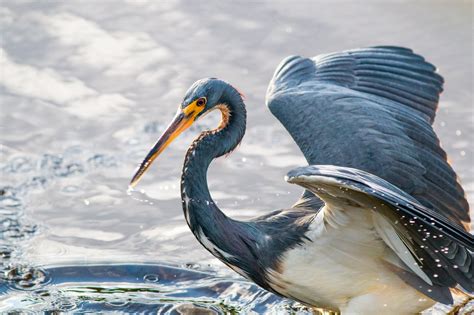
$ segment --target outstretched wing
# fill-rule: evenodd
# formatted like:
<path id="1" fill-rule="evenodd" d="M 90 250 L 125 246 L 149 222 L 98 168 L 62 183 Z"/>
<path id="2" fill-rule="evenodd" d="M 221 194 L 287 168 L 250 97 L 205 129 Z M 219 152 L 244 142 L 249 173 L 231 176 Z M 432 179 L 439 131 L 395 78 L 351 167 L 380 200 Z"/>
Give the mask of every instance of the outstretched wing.
<path id="1" fill-rule="evenodd" d="M 469 207 L 455 173 L 448 163 L 447 158 L 431 125 L 434 119 L 443 80 L 435 71 L 435 67 L 408 49 L 395 47 L 373 47 L 323 55 L 310 59 L 297 56 L 288 57 L 279 65 L 269 86 L 267 97 L 267 105 L 289 132 L 304 154 L 309 164 L 327 164 L 357 168 L 379 176 L 413 196 L 426 207 L 433 209 L 453 223 L 469 229 Z"/>
<path id="2" fill-rule="evenodd" d="M 297 184 L 311 191 L 325 202 L 326 206 L 336 211 L 348 205 L 372 210 L 375 229 L 379 235 L 385 242 L 397 255 L 403 263 L 401 268 L 409 271 L 424 281 L 424 285 L 413 281 L 413 278 L 399 273 L 404 280 L 427 295 L 443 288 L 454 287 L 458 284 L 470 292 L 474 292 L 474 237 L 462 228 L 452 224 L 437 212 L 422 205 L 409 195 L 386 181 L 374 175 L 356 169 L 326 165 L 316 165 L 294 169 L 287 174 L 288 182 Z M 437 301 L 441 297 L 431 295 Z"/>

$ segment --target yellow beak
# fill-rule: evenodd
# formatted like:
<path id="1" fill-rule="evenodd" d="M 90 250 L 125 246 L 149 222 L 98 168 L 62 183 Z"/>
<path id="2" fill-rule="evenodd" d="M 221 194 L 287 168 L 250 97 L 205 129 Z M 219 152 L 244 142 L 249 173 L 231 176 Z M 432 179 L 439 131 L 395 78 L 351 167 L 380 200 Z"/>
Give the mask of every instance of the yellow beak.
<path id="1" fill-rule="evenodd" d="M 175 138 L 192 125 L 197 115 L 203 110 L 203 106 L 199 108 L 194 101 L 181 111 L 180 109 L 173 120 L 147 155 L 137 170 L 130 183 L 131 188 L 135 186 L 153 162 Z"/>

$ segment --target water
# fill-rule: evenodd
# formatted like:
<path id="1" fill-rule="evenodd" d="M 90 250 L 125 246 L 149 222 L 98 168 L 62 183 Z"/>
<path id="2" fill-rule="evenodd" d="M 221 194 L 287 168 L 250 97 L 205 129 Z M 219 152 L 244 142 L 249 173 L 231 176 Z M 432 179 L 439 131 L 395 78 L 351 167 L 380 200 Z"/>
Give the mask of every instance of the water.
<path id="1" fill-rule="evenodd" d="M 290 169 L 305 163 L 293 141 L 263 105 L 266 86 L 278 62 L 285 56 L 292 54 L 310 55 L 368 45 L 395 44 L 411 47 L 437 65 L 446 80 L 435 127 L 472 204 L 474 193 L 473 143 L 474 117 L 472 90 L 472 4 L 468 2 L 398 2 L 355 4 L 348 2 L 241 2 L 232 4 L 209 0 L 205 6 L 177 1 L 142 1 L 34 2 L 2 1 L 0 16 L 2 53 L 0 82 L 1 96 L 0 270 L 0 311 L 103 311 L 183 313 L 193 310 L 214 313 L 250 312 L 309 313 L 305 308 L 266 292 L 240 278 L 205 251 L 194 238 L 184 222 L 179 197 L 179 176 L 186 148 L 201 130 L 216 126 L 220 117 L 212 114 L 181 137 L 159 158 L 134 192 L 127 194 L 126 189 L 135 168 L 171 118 L 188 86 L 197 79 L 210 76 L 226 79 L 245 93 L 249 117 L 247 133 L 240 148 L 229 157 L 214 162 L 209 172 L 209 185 L 214 198 L 229 216 L 243 219 L 292 204 L 300 194 L 300 189 L 284 182 L 283 176 Z M 447 309 L 436 305 L 438 313 Z"/>

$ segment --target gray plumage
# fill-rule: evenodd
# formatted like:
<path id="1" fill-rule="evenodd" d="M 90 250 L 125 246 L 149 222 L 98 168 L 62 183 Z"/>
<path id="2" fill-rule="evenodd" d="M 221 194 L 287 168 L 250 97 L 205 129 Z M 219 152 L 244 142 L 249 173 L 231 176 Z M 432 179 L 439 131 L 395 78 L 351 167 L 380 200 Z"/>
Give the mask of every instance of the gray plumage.
<path id="1" fill-rule="evenodd" d="M 207 185 L 207 170 L 213 159 L 229 153 L 238 146 L 245 132 L 247 111 L 240 93 L 227 82 L 212 78 L 197 81 L 188 91 L 173 122 L 144 160 L 132 180 L 134 185 L 176 132 L 180 133 L 195 120 L 215 109 L 222 110 L 223 120 L 217 129 L 203 132 L 193 143 L 187 152 L 182 174 L 181 193 L 186 221 L 200 243 L 214 255 L 237 272 L 268 290 L 312 306 L 353 313 L 419 312 L 437 301 L 448 304 L 453 302 L 450 290 L 458 285 L 470 293 L 474 290 L 473 236 L 468 233 L 469 207 L 455 173 L 451 168 L 432 128 L 443 80 L 435 71 L 435 67 L 408 49 L 396 47 L 373 47 L 307 58 L 292 56 L 284 59 L 278 67 L 269 85 L 266 101 L 271 111 L 285 127 L 298 145 L 310 165 L 290 171 L 287 180 L 306 188 L 304 194 L 294 205 L 248 221 L 240 221 L 229 218 L 215 205 Z"/>
<path id="2" fill-rule="evenodd" d="M 446 154 L 441 148 L 431 125 L 434 119 L 443 80 L 441 76 L 434 72 L 435 67 L 408 49 L 395 47 L 375 47 L 319 56 L 312 59 L 295 56 L 286 58 L 278 67 L 270 84 L 267 95 L 267 105 L 289 132 L 304 154 L 309 164 L 324 164 L 350 167 L 367 171 L 384 179 L 413 196 L 427 207 L 435 209 L 453 223 L 468 227 L 470 222 L 469 207 L 455 173 L 447 162 Z"/>

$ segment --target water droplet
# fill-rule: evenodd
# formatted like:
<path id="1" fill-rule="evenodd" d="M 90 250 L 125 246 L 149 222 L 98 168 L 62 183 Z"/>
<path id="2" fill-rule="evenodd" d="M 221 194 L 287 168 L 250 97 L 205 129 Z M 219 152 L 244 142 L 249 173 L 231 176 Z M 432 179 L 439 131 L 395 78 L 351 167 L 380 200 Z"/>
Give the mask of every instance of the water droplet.
<path id="1" fill-rule="evenodd" d="M 90 201 L 86 199 L 84 199 L 84 203 L 87 207 L 90 203 Z"/>
<path id="2" fill-rule="evenodd" d="M 455 131 L 456 135 L 457 136 L 461 136 L 462 134 L 461 130 L 457 130 Z"/>
<path id="3" fill-rule="evenodd" d="M 433 274 L 433 277 L 437 278 L 438 276 L 438 274 Z"/>

